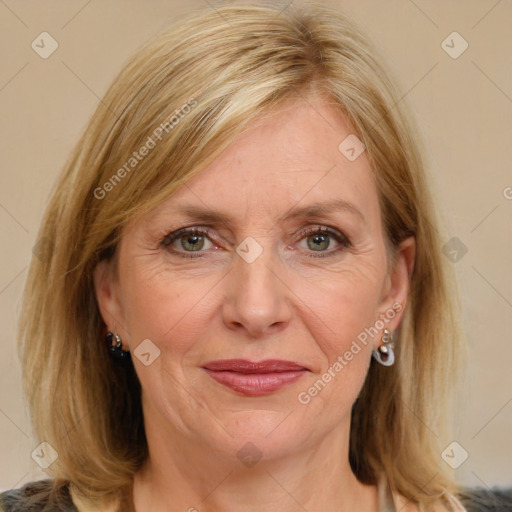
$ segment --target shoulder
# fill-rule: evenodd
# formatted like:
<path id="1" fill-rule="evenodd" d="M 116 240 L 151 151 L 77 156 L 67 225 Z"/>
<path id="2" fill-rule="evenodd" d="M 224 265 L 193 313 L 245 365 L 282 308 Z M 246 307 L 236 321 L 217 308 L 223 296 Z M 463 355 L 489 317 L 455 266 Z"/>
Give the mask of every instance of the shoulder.
<path id="1" fill-rule="evenodd" d="M 78 512 L 72 501 L 69 492 L 69 488 L 67 484 L 57 484 L 51 479 L 30 482 L 19 488 L 6 491 L 0 494 L 0 512 Z"/>
<path id="2" fill-rule="evenodd" d="M 494 487 L 490 489 L 482 488 L 464 488 L 456 495 L 460 502 L 461 502 L 468 512 L 508 512 L 512 511 L 512 487 L 507 488 L 499 487 Z"/>

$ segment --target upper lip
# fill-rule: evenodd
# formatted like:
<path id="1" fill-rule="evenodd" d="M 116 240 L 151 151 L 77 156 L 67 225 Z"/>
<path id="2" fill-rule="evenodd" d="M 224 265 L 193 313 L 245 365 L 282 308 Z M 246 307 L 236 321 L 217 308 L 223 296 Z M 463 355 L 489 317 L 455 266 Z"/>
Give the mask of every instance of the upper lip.
<path id="1" fill-rule="evenodd" d="M 307 368 L 300 364 L 290 361 L 273 359 L 258 361 L 250 361 L 242 359 L 228 359 L 224 360 L 211 361 L 203 365 L 203 368 L 214 371 L 230 371 L 239 373 L 250 374 L 275 373 L 279 372 L 307 370 Z"/>

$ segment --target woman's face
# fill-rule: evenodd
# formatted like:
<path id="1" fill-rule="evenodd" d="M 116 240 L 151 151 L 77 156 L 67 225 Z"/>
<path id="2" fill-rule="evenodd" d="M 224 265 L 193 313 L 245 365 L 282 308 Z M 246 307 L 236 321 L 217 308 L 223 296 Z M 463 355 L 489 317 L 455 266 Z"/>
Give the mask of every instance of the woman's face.
<path id="1" fill-rule="evenodd" d="M 227 457 L 278 457 L 317 445 L 328 438 L 348 441 L 351 408 L 362 387 L 369 368 L 372 349 L 381 345 L 382 325 L 393 331 L 398 325 L 406 298 L 414 251 L 412 239 L 404 244 L 393 267 L 387 256 L 377 191 L 365 151 L 355 158 L 361 148 L 348 123 L 322 101 L 299 101 L 270 118 L 253 123 L 220 157 L 148 215 L 131 222 L 122 233 L 116 274 L 107 262 L 99 264 L 94 277 L 100 309 L 109 329 L 118 332 L 130 352 L 143 389 L 143 405 L 148 438 L 171 439 Z M 250 365 L 275 360 L 285 362 Z"/>

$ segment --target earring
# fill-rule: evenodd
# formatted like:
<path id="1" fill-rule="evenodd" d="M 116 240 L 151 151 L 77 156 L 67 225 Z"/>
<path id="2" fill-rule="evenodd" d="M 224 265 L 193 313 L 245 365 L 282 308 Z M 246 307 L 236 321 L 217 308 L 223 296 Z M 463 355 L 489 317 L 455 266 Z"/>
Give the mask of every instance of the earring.
<path id="1" fill-rule="evenodd" d="M 394 350 L 394 343 L 391 335 L 389 329 L 384 329 L 384 333 L 381 339 L 382 343 L 378 348 L 378 350 L 373 350 L 372 353 L 373 357 L 381 364 L 385 366 L 389 366 L 393 365 L 395 360 Z"/>
<path id="2" fill-rule="evenodd" d="M 127 360 L 131 353 L 122 349 L 122 342 L 118 334 L 115 334 L 109 331 L 106 336 L 105 340 L 109 351 L 112 357 L 116 361 L 122 361 Z"/>

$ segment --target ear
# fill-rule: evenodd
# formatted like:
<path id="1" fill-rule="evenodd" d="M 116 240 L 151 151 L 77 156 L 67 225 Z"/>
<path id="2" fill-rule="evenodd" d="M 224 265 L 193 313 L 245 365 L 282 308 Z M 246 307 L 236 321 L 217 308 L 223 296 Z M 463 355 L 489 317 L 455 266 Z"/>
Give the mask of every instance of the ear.
<path id="1" fill-rule="evenodd" d="M 94 289 L 100 313 L 108 330 L 119 334 L 123 341 L 128 339 L 128 333 L 126 327 L 124 312 L 122 304 L 119 284 L 114 267 L 114 261 L 106 260 L 101 260 L 96 266 L 93 273 Z"/>
<path id="2" fill-rule="evenodd" d="M 381 295 L 381 300 L 378 311 L 379 318 L 383 318 L 386 323 L 386 328 L 392 331 L 397 329 L 400 324 L 407 302 L 414 266 L 416 250 L 416 239 L 412 236 L 404 240 L 400 245 L 394 259 L 390 266 Z"/>

